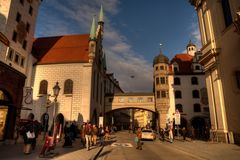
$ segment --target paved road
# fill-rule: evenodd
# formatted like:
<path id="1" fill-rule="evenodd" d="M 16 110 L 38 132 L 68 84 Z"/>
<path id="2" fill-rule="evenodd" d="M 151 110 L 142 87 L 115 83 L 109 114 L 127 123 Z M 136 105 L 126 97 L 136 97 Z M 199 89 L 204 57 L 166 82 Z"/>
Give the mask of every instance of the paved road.
<path id="1" fill-rule="evenodd" d="M 144 141 L 143 150 L 139 150 L 135 149 L 135 145 L 133 141 L 134 135 L 127 132 L 117 132 L 114 138 L 107 142 L 107 145 L 103 149 L 98 158 L 98 160 L 157 160 L 172 160 L 170 159 L 186 160 L 219 159 L 231 159 L 235 160 L 239 159 L 240 155 L 240 147 L 235 145 L 223 144 L 215 144 L 211 145 L 206 142 L 197 141 L 193 142 L 188 142 L 176 141 L 172 144 L 168 142 L 160 142 L 159 140 L 153 141 Z"/>

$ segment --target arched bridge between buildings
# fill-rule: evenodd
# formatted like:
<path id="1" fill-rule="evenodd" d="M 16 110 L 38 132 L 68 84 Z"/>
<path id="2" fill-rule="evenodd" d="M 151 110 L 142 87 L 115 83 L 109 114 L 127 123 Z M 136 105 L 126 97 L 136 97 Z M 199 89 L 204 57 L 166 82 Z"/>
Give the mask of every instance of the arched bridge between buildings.
<path id="1" fill-rule="evenodd" d="M 109 95 L 105 96 L 105 113 L 108 113 L 115 110 L 126 109 L 140 109 L 147 110 L 152 112 L 156 112 L 155 105 L 154 97 L 154 93 L 117 93 L 119 94 Z"/>

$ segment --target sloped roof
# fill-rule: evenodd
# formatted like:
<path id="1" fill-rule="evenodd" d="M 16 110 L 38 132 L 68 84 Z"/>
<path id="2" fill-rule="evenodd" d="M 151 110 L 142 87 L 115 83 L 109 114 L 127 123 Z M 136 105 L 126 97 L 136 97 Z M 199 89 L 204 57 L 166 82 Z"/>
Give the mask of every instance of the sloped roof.
<path id="1" fill-rule="evenodd" d="M 171 60 L 171 64 L 173 64 L 175 62 L 177 63 L 179 67 L 179 71 L 178 73 L 186 74 L 187 73 L 191 73 L 193 72 L 192 68 L 192 64 L 193 56 L 192 56 L 188 54 L 176 54 L 174 58 Z"/>
<path id="2" fill-rule="evenodd" d="M 48 64 L 69 63 L 86 63 L 89 61 L 88 52 L 88 48 L 89 34 L 84 34 L 82 35 L 69 35 L 52 37 L 48 37 L 36 38 L 33 43 L 33 56 L 35 56 L 38 60 L 37 64 Z"/>

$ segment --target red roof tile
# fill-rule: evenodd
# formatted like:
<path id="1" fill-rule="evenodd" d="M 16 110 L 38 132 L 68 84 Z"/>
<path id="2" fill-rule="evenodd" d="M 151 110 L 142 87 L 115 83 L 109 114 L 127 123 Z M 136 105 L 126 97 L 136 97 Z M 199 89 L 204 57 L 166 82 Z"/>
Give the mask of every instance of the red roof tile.
<path id="1" fill-rule="evenodd" d="M 191 73 L 193 72 L 192 67 L 192 62 L 193 56 L 186 54 L 176 54 L 174 58 L 171 60 L 171 64 L 173 64 L 175 62 L 177 63 L 179 67 L 179 72 L 177 73 L 186 74 Z"/>
<path id="2" fill-rule="evenodd" d="M 87 63 L 89 61 L 88 54 L 88 46 L 89 34 L 86 34 L 82 35 L 70 35 L 53 37 L 49 37 L 37 38 L 34 40 L 33 47 L 33 55 L 39 60 L 37 64 L 47 64 L 68 63 L 83 62 Z"/>

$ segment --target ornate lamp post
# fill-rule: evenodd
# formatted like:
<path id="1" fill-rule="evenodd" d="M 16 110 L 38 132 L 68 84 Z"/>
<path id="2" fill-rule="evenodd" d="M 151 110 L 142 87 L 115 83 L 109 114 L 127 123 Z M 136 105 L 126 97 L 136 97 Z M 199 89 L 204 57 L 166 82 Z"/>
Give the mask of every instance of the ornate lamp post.
<path id="1" fill-rule="evenodd" d="M 57 98 L 59 94 L 61 88 L 60 88 L 58 84 L 60 83 L 56 82 L 55 86 L 53 88 L 53 94 L 55 98 L 54 99 L 54 104 L 53 113 L 52 118 L 53 116 L 53 123 L 52 121 L 53 127 L 53 135 L 55 138 L 55 130 L 56 130 L 55 126 L 54 122 L 55 124 L 55 114 L 56 110 Z"/>

